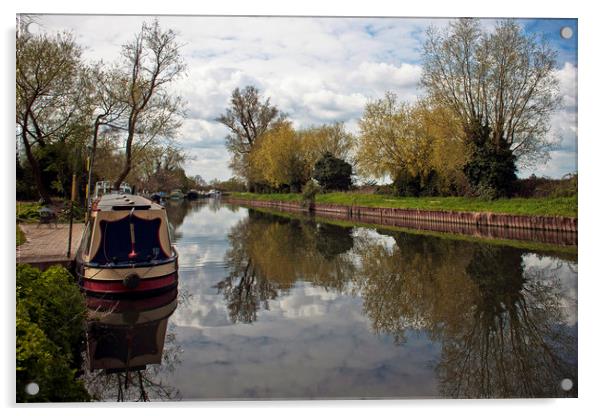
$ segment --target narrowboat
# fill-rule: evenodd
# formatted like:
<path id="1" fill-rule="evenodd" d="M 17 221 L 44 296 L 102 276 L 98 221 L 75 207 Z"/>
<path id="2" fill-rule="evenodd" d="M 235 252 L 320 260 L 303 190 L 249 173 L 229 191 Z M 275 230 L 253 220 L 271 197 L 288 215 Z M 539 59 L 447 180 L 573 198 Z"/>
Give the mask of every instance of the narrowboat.
<path id="1" fill-rule="evenodd" d="M 180 189 L 175 189 L 169 194 L 169 198 L 172 199 L 179 200 L 183 199 L 185 195 L 184 195 Z"/>
<path id="2" fill-rule="evenodd" d="M 114 191 L 112 189 L 113 183 L 109 181 L 100 181 L 95 184 L 95 199 L 105 194 L 109 194 Z M 130 185 L 124 182 L 122 182 L 119 189 L 119 193 L 126 194 L 132 194 L 132 189 Z"/>
<path id="3" fill-rule="evenodd" d="M 96 199 L 92 204 L 88 223 L 79 249 L 76 256 L 76 269 L 80 285 L 86 293 L 103 296 L 108 295 L 126 296 L 149 295 L 177 287 L 177 253 L 171 242 L 169 227 L 165 208 L 140 196 L 119 194 L 108 194 Z"/>

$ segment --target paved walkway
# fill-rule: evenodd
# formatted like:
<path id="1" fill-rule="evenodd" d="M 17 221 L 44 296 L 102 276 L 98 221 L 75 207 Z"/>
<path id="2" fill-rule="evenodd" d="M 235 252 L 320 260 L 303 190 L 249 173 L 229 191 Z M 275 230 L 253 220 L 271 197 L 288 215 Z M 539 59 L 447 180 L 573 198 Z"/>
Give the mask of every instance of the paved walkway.
<path id="1" fill-rule="evenodd" d="M 27 242 L 16 248 L 16 257 L 17 263 L 65 263 L 74 259 L 77 250 L 84 230 L 84 223 L 73 224 L 73 229 L 71 251 L 69 258 L 67 256 L 67 251 L 69 232 L 69 224 L 63 224 L 39 225 L 35 224 L 19 224 L 25 234 Z"/>

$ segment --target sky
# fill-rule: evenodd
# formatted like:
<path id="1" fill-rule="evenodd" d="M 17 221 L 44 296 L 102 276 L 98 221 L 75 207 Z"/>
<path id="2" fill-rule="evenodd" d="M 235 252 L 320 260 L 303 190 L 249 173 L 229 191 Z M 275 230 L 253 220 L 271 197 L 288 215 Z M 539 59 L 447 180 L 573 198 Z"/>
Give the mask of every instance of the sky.
<path id="1" fill-rule="evenodd" d="M 225 147 L 226 128 L 214 120 L 227 109 L 232 91 L 237 87 L 254 85 L 293 121 L 295 128 L 342 121 L 350 132 L 357 133 L 357 125 L 367 101 L 382 97 L 386 91 L 393 91 L 401 100 L 414 101 L 420 96 L 421 46 L 428 26 L 447 26 L 447 19 L 417 18 L 234 17 L 202 16 L 158 16 L 161 27 L 176 30 L 187 67 L 185 76 L 170 87 L 174 93 L 182 96 L 187 103 L 187 114 L 177 139 L 191 159 L 184 165 L 188 176 L 200 175 L 208 181 L 214 178 L 225 180 L 233 175 L 227 164 L 230 157 Z M 543 36 L 558 53 L 556 72 L 564 105 L 551 118 L 550 138 L 558 143 L 546 164 L 519 168 L 519 176 L 524 177 L 534 173 L 558 178 L 577 169 L 577 19 L 519 19 L 525 31 Z M 62 15 L 41 15 L 29 29 L 33 32 L 73 31 L 80 45 L 84 47 L 84 60 L 113 62 L 119 59 L 121 45 L 131 39 L 139 31 L 143 21 L 152 21 L 152 16 Z M 572 28 L 573 38 L 562 39 L 560 29 L 567 26 Z M 484 27 L 492 27 L 496 21 L 483 19 Z"/>

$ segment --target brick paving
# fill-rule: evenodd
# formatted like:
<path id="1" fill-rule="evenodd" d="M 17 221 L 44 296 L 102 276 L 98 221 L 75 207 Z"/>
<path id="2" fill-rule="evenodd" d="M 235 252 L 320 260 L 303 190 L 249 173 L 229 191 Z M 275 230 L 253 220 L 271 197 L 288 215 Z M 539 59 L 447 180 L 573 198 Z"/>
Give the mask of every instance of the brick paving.
<path id="1" fill-rule="evenodd" d="M 84 230 L 84 224 L 80 223 L 75 223 L 73 227 L 71 250 L 71 255 L 67 259 L 67 251 L 69 231 L 69 224 L 63 224 L 39 225 L 35 224 L 19 224 L 25 234 L 27 242 L 16 248 L 16 257 L 17 263 L 64 263 L 74 259 L 77 250 Z"/>

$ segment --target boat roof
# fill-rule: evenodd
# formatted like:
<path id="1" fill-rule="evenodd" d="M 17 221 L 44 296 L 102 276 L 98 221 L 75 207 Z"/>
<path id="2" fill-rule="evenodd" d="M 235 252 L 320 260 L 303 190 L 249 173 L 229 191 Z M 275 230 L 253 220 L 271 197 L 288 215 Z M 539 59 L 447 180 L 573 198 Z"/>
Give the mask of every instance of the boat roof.
<path id="1" fill-rule="evenodd" d="M 131 209 L 144 210 L 163 210 L 164 207 L 138 195 L 124 194 L 108 194 L 101 197 L 100 198 L 97 205 L 97 210 L 102 211 L 131 210 Z"/>

